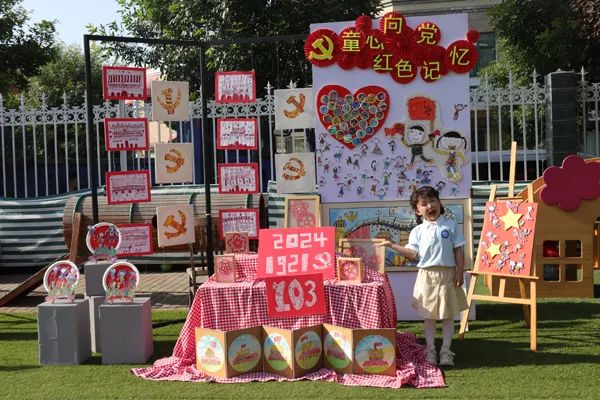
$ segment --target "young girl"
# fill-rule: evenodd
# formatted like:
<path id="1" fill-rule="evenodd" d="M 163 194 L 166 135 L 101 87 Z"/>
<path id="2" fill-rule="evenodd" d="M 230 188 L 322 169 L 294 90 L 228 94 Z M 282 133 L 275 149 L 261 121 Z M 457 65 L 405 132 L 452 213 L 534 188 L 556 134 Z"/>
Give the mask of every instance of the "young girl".
<path id="1" fill-rule="evenodd" d="M 463 235 L 458 231 L 456 223 L 444 216 L 444 208 L 441 203 L 438 191 L 426 185 L 417 189 L 411 194 L 410 203 L 417 217 L 417 226 L 410 232 L 408 244 L 403 246 L 387 241 L 380 244 L 389 247 L 411 260 L 418 261 L 418 272 L 413 293 L 413 306 L 424 319 L 424 330 L 427 347 L 427 360 L 433 364 L 438 364 L 435 340 L 436 320 L 442 320 L 443 341 L 439 356 L 439 365 L 454 366 L 454 354 L 450 349 L 454 327 L 453 316 L 467 308 L 466 297 L 462 288 L 464 264 L 463 246 L 465 242 Z"/>

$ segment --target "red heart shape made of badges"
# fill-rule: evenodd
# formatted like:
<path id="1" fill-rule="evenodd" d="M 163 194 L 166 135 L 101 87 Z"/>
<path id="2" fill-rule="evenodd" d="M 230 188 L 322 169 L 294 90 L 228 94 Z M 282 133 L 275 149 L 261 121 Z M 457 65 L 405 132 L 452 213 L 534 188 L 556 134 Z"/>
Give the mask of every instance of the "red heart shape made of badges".
<path id="1" fill-rule="evenodd" d="M 339 85 L 327 85 L 321 88 L 317 96 L 317 109 L 319 120 L 331 136 L 336 140 L 351 149 L 369 140 L 383 125 L 387 117 L 389 109 L 389 94 L 384 88 L 377 86 L 367 86 L 360 88 L 353 94 L 347 89 Z"/>

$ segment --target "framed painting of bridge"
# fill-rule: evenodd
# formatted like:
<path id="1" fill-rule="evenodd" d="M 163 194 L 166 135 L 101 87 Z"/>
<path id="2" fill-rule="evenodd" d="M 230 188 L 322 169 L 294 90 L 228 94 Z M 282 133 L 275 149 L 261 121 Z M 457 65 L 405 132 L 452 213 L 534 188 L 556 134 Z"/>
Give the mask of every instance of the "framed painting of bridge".
<path id="1" fill-rule="evenodd" d="M 323 226 L 334 226 L 336 233 L 336 243 L 340 243 L 340 239 L 386 239 L 404 245 L 408 242 L 408 237 L 411 230 L 416 224 L 415 214 L 408 201 L 395 201 L 397 202 L 361 203 L 327 203 L 322 205 L 322 220 Z M 458 226 L 462 230 L 466 240 L 464 251 L 465 255 L 465 265 L 471 265 L 472 255 L 472 232 L 471 199 L 444 199 L 443 203 L 448 217 L 455 220 Z M 394 251 L 385 247 L 385 269 L 396 267 L 412 267 L 416 266 L 400 256 Z"/>

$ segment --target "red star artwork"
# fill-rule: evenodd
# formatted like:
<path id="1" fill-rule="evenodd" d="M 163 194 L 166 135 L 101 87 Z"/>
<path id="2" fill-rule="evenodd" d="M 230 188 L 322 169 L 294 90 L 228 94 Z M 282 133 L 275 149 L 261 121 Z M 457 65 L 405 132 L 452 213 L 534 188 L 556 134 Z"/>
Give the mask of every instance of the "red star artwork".
<path id="1" fill-rule="evenodd" d="M 486 203 L 484 222 L 480 240 L 476 270 L 480 272 L 521 275 L 525 276 L 530 275 L 531 271 L 537 204 L 514 200 L 504 200 Z"/>

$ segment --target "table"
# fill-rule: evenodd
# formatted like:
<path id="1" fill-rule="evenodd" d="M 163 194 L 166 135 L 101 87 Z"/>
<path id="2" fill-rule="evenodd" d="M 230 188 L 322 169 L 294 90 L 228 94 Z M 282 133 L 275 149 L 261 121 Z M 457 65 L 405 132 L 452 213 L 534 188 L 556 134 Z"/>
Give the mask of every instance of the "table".
<path id="1" fill-rule="evenodd" d="M 328 314 L 288 318 L 269 318 L 267 311 L 265 282 L 256 280 L 257 254 L 238 254 L 235 261 L 238 266 L 238 278 L 236 283 L 217 283 L 213 276 L 199 287 L 171 357 L 155 361 L 154 367 L 132 369 L 133 374 L 146 379 L 159 380 L 211 381 L 227 383 L 232 382 L 245 382 L 253 380 L 289 380 L 282 377 L 261 372 L 228 379 L 207 377 L 195 369 L 195 343 L 194 328 L 199 327 L 226 330 L 231 330 L 260 325 L 270 325 L 286 329 L 294 329 L 324 323 L 339 325 L 350 328 L 395 328 L 397 321 L 394 296 L 387 276 L 372 270 L 365 271 L 365 281 L 361 285 L 324 281 Z M 436 387 L 445 386 L 443 375 L 439 369 L 425 361 L 423 346 L 417 343 L 415 334 L 397 333 L 398 372 L 396 377 L 387 377 L 376 375 L 338 375 L 333 371 L 322 369 L 302 378 L 335 381 L 344 384 L 399 388 L 408 384 L 417 387 Z"/>

